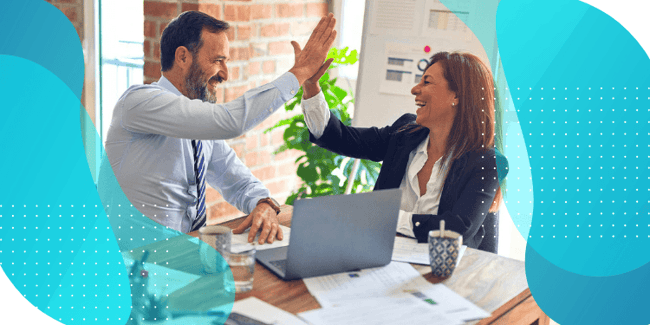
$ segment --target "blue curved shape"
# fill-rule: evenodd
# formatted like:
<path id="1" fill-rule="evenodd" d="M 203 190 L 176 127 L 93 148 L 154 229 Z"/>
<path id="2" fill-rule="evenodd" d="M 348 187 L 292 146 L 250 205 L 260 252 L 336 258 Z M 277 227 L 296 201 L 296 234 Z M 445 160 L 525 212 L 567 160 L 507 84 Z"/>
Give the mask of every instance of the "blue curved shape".
<path id="1" fill-rule="evenodd" d="M 3 172 L 2 193 L 0 197 L 0 264 L 11 281 L 29 302 L 54 319 L 67 323 L 84 323 L 88 320 L 103 323 L 125 323 L 135 316 L 149 320 L 172 317 L 176 314 L 192 314 L 215 308 L 225 316 L 229 315 L 234 301 L 234 278 L 223 258 L 215 253 L 212 258 L 217 265 L 222 265 L 222 273 L 204 277 L 198 240 L 158 225 L 132 207 L 122 192 L 107 161 L 104 166 L 99 194 L 88 168 L 79 129 L 79 101 L 62 81 L 39 65 L 21 58 L 0 54 L 0 94 L 5 100 L 0 121 L 0 146 L 3 150 L 0 168 Z M 35 97 L 29 84 L 34 76 L 47 85 Z M 182 290 L 166 290 L 170 284 L 177 288 L 192 285 L 194 289 L 189 295 Z M 145 252 L 151 256 L 145 265 L 134 268 L 133 261 L 141 261 Z M 142 269 L 151 272 L 146 279 L 139 276 Z M 149 297 L 155 297 L 158 309 L 154 308 Z M 131 314 L 133 310 L 140 310 L 147 312 Z M 147 300 L 139 299 L 143 293 L 147 295 Z M 107 215 L 104 210 L 116 215 Z"/>
<path id="2" fill-rule="evenodd" d="M 158 316 L 169 318 L 179 314 L 203 313 L 208 309 L 215 309 L 222 317 L 209 319 L 224 321 L 231 311 L 234 300 L 234 280 L 221 255 L 215 261 L 226 268 L 218 277 L 203 277 L 197 239 L 164 228 L 140 214 L 131 206 L 116 182 L 109 164 L 105 162 L 99 193 L 88 167 L 80 134 L 80 99 L 83 81 L 83 58 L 78 36 L 68 19 L 55 7 L 41 0 L 9 1 L 0 13 L 0 77 L 0 92 L 3 98 L 0 123 L 2 186 L 0 192 L 0 265 L 11 281 L 27 300 L 49 316 L 64 323 L 128 323 L 139 317 L 151 320 Z M 183 268 L 172 277 L 164 268 L 157 266 L 156 245 L 169 243 L 173 245 L 165 252 L 174 255 L 183 254 Z M 185 289 L 173 291 L 166 290 L 167 286 L 184 287 L 190 284 L 200 296 L 188 296 Z M 134 268 L 134 261 L 140 261 L 145 250 L 151 253 L 148 263 Z M 126 276 L 133 271 L 150 270 L 149 278 Z M 93 122 L 81 107 L 81 119 L 88 126 Z M 169 309 L 172 313 L 155 312 L 154 303 L 163 310 Z M 149 313 L 131 313 L 144 307 Z M 164 262 L 165 267 L 174 268 L 175 263 Z M 93 129 L 90 136 L 99 139 L 97 132 Z M 144 293 L 149 293 L 145 300 L 137 298 Z"/>
<path id="3" fill-rule="evenodd" d="M 79 37 L 73 25 L 62 12 L 52 5 L 42 0 L 23 0 L 19 1 L 3 1 L 3 8 L 0 13 L 0 54 L 10 55 L 27 59 L 40 65 L 53 73 L 64 82 L 77 98 L 81 98 L 84 76 L 84 61 L 82 49 Z M 30 84 L 44 86 L 40 80 L 33 78 Z"/>
<path id="4" fill-rule="evenodd" d="M 133 261 L 140 261 L 144 258 L 149 262 L 142 267 L 149 271 L 162 270 L 149 278 L 160 285 L 175 284 L 176 289 L 169 291 L 148 285 L 148 295 L 156 294 L 158 308 L 151 308 L 152 303 L 135 298 L 143 295 L 140 291 L 133 289 L 133 313 L 130 318 L 142 318 L 149 320 L 172 318 L 174 314 L 186 314 L 203 313 L 207 310 L 215 310 L 223 314 L 223 322 L 231 312 L 235 297 L 235 286 L 233 274 L 224 258 L 209 246 L 204 246 L 198 239 L 161 225 L 145 216 L 132 205 L 122 190 L 114 174 L 108 158 L 103 155 L 97 189 L 118 245 L 128 265 L 133 266 Z M 210 274 L 206 273 L 204 265 L 210 262 L 217 272 Z M 175 274 L 166 273 L 171 269 Z M 177 321 L 182 323 L 182 318 Z"/>
<path id="5" fill-rule="evenodd" d="M 650 274 L 650 264 L 646 264 L 632 271 L 608 277 L 584 276 L 567 271 L 555 265 L 536 252 L 532 246 L 528 245 L 526 251 L 526 275 L 531 292 L 540 308 L 555 321 L 560 324 L 580 324 L 607 325 L 614 324 L 647 325 L 650 321 L 650 315 L 647 310 L 650 303 L 648 274 Z"/>
<path id="6" fill-rule="evenodd" d="M 0 54 L 0 94 L 3 100 L 0 122 L 0 146 L 3 158 L 0 162 L 2 174 L 2 191 L 0 195 L 0 261 L 3 269 L 13 284 L 29 302 L 54 319 L 67 323 L 83 323 L 84 319 L 107 323 L 126 319 L 130 312 L 131 302 L 129 283 L 119 248 L 103 210 L 87 165 L 80 136 L 79 117 L 79 100 L 60 79 L 42 66 L 22 58 Z M 35 79 L 48 87 L 33 87 Z"/>
<path id="7" fill-rule="evenodd" d="M 497 32 L 501 54 L 529 154 L 535 202 L 528 244 L 545 259 L 566 271 L 585 276 L 610 276 L 626 273 L 646 265 L 650 259 L 646 253 L 650 248 L 650 237 L 648 189 L 650 170 L 647 166 L 649 133 L 648 128 L 650 96 L 649 82 L 650 60 L 636 40 L 611 17 L 580 1 L 564 1 L 502 0 L 497 17 Z"/>

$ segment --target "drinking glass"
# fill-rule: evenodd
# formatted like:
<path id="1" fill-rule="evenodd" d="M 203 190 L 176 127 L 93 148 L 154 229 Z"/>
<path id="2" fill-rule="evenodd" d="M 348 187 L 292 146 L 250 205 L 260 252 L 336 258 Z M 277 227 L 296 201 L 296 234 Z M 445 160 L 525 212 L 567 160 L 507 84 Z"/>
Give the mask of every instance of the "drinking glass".
<path id="1" fill-rule="evenodd" d="M 256 251 L 254 245 L 247 244 L 249 245 L 233 246 L 231 251 L 227 256 L 228 266 L 229 264 L 234 280 L 236 293 L 245 292 L 252 290 L 255 265 L 255 255 Z"/>

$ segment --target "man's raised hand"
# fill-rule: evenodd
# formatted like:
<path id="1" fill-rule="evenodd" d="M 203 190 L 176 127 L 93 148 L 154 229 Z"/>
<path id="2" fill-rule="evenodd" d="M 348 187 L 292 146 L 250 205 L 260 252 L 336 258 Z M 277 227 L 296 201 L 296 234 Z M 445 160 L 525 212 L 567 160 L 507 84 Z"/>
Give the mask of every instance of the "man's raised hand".
<path id="1" fill-rule="evenodd" d="M 312 33 L 309 39 L 305 45 L 304 49 L 301 49 L 299 44 L 294 41 L 291 42 L 295 53 L 295 65 L 288 71 L 295 75 L 301 85 L 309 78 L 319 73 L 322 74 L 329 64 L 324 62 L 327 56 L 327 54 L 333 43 L 337 33 L 334 29 L 336 20 L 331 13 L 322 18 Z"/>

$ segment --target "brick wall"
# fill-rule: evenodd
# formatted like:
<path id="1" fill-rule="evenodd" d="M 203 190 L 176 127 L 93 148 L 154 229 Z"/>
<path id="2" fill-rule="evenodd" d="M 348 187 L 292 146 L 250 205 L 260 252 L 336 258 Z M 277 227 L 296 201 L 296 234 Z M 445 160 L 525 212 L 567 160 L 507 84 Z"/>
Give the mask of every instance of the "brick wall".
<path id="1" fill-rule="evenodd" d="M 84 38 L 83 11 L 83 0 L 45 0 L 49 3 L 53 5 L 64 13 L 71 22 L 77 31 L 77 32 L 82 42 Z"/>
<path id="2" fill-rule="evenodd" d="M 290 69 L 294 62 L 293 51 L 289 41 L 295 40 L 304 46 L 310 33 L 321 17 L 328 12 L 328 4 L 326 0 L 300 0 L 296 1 L 260 0 L 217 1 L 193 0 L 145 0 L 144 5 L 144 31 L 145 35 L 144 48 L 145 57 L 144 76 L 145 83 L 155 82 L 161 75 L 159 41 L 163 30 L 168 22 L 182 12 L 189 10 L 198 10 L 230 23 L 231 27 L 228 33 L 230 44 L 229 80 L 220 87 L 217 94 L 220 102 L 228 102 L 242 95 L 245 91 L 267 83 Z M 227 142 L 235 150 L 238 156 L 269 189 L 272 195 L 282 203 L 294 188 L 298 188 L 300 179 L 296 175 L 295 159 L 299 156 L 297 152 L 287 152 L 276 155 L 272 153 L 283 143 L 282 130 L 275 130 L 264 135 L 263 131 L 278 121 L 291 115 L 281 109 L 260 125 L 243 136 Z M 217 191 L 211 188 L 207 190 L 208 223 L 217 223 L 243 215 L 237 209 L 225 202 Z"/>

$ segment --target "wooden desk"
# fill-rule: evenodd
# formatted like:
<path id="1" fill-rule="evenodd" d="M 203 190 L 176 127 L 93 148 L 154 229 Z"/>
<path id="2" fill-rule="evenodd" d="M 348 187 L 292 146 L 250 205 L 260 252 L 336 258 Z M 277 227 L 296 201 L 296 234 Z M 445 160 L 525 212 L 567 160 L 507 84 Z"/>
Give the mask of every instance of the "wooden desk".
<path id="1" fill-rule="evenodd" d="M 421 265 L 413 265 L 430 283 L 442 283 L 460 295 L 492 314 L 492 316 L 477 322 L 472 322 L 468 324 L 548 325 L 550 320 L 540 309 L 535 302 L 528 288 L 525 275 L 524 262 L 518 261 L 468 247 L 452 277 L 445 279 L 434 277 L 430 271 L 430 267 Z M 253 291 L 236 295 L 235 301 L 253 296 L 281 309 L 295 314 L 321 307 L 310 293 L 302 280 L 284 281 L 278 278 L 262 265 L 256 264 L 254 278 Z M 197 307 L 196 295 L 189 300 L 190 292 L 195 293 L 200 290 L 202 278 L 190 284 L 193 290 L 184 290 L 185 294 L 179 301 L 193 301 L 193 307 Z M 280 217 L 281 225 L 290 226 L 291 222 L 291 207 L 284 207 Z M 236 227 L 243 219 L 239 218 L 223 224 L 232 228 Z M 167 256 L 165 260 L 172 258 L 181 258 Z M 208 309 L 212 306 L 200 306 Z M 197 233 L 189 233 L 196 237 Z M 183 308 L 182 304 L 175 307 Z"/>

